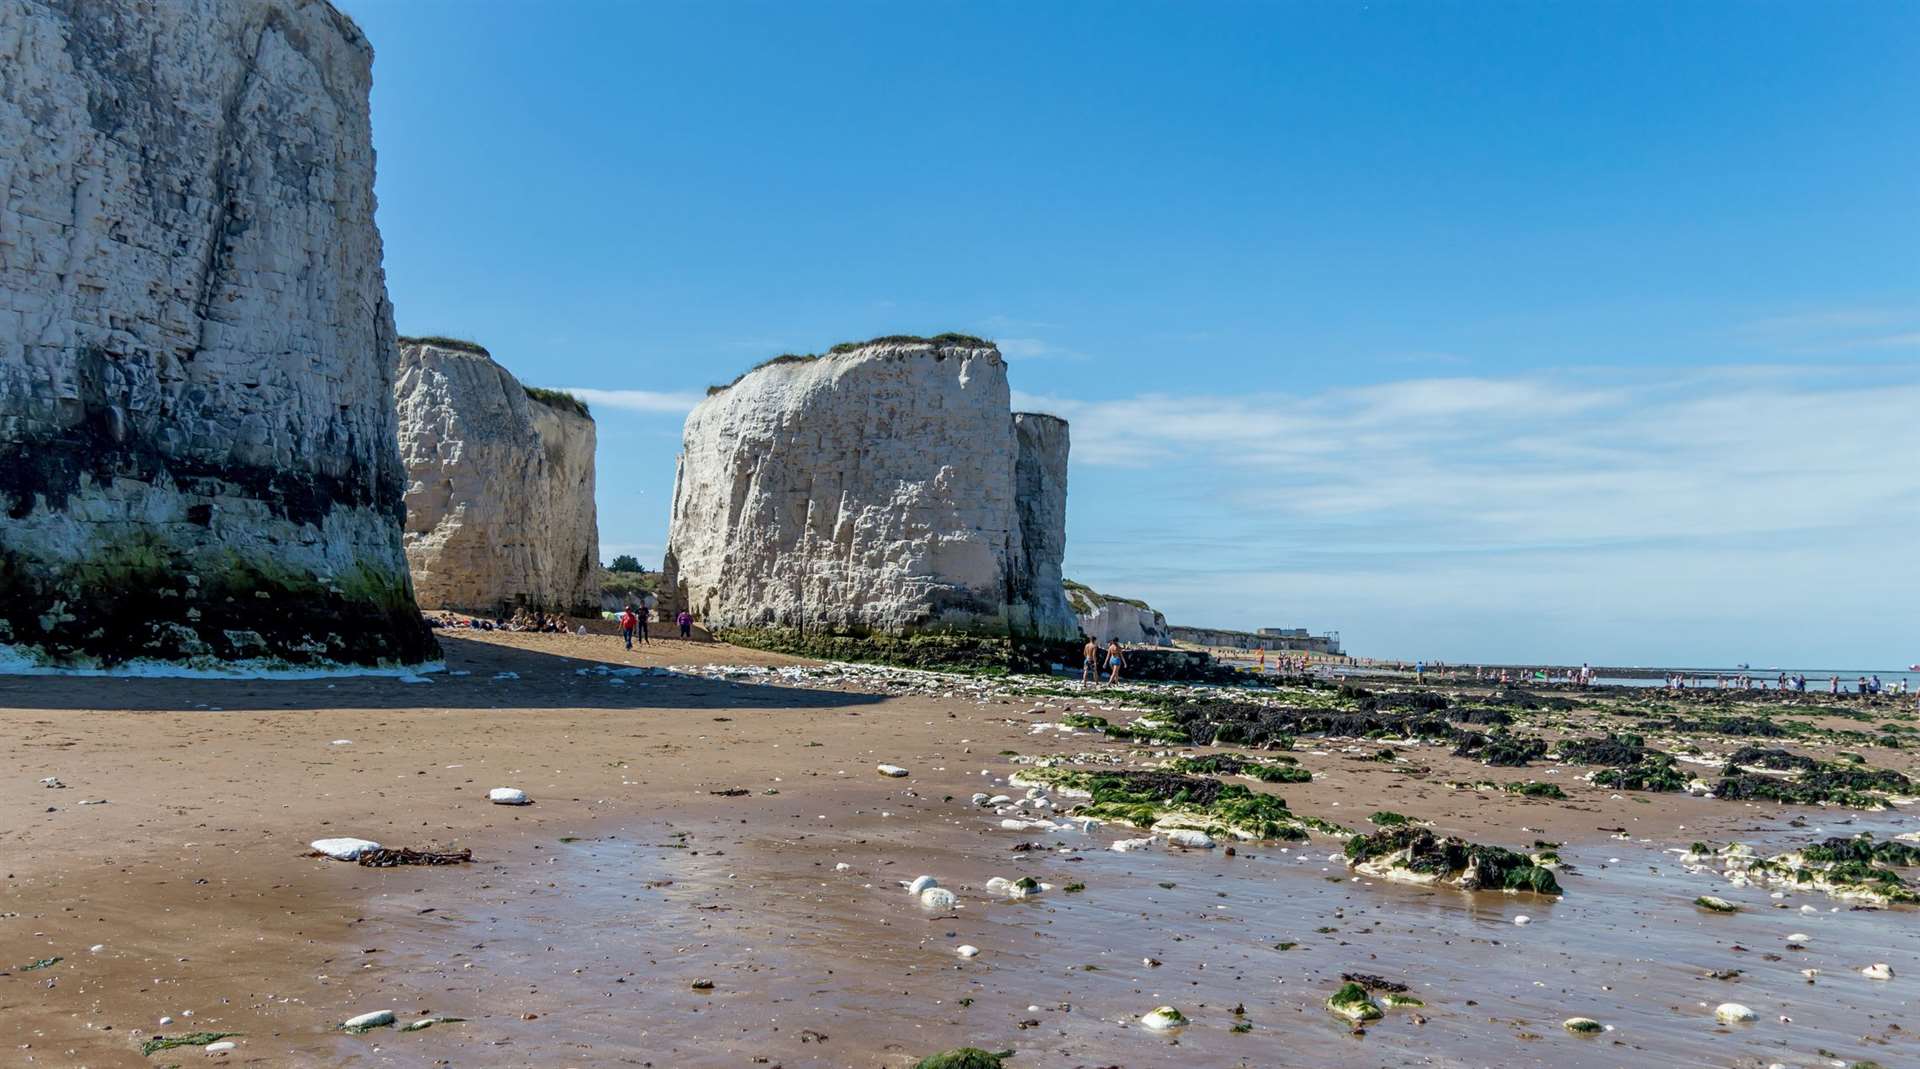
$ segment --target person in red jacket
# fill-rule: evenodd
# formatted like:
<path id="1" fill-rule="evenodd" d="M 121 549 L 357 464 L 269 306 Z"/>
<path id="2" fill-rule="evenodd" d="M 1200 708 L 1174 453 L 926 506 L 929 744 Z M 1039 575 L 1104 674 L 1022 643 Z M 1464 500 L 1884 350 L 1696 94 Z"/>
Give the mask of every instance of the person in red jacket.
<path id="1" fill-rule="evenodd" d="M 626 649 L 631 650 L 639 621 L 632 606 L 628 604 L 619 615 L 618 620 L 622 630 Z"/>

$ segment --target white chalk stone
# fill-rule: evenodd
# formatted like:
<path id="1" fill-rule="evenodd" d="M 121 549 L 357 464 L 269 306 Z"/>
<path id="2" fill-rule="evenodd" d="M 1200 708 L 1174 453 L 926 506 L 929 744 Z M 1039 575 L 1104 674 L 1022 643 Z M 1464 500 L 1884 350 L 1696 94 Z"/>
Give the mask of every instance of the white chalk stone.
<path id="1" fill-rule="evenodd" d="M 1889 964 L 1885 963 L 1875 963 L 1860 969 L 1863 976 L 1875 980 L 1893 980 L 1894 973 Z"/>
<path id="2" fill-rule="evenodd" d="M 498 787 L 490 790 L 488 794 L 489 801 L 496 804 L 511 805 L 525 805 L 530 803 L 530 799 L 524 790 L 507 787 Z"/>
<path id="3" fill-rule="evenodd" d="M 921 875 L 913 880 L 908 886 L 908 892 L 913 895 L 919 895 L 925 890 L 939 886 L 938 880 L 933 875 Z"/>
<path id="4" fill-rule="evenodd" d="M 980 952 L 978 948 L 971 945 L 964 944 L 956 948 L 956 953 L 963 958 L 972 958 L 978 955 Z"/>
<path id="5" fill-rule="evenodd" d="M 1188 1022 L 1185 1016 L 1172 1006 L 1161 1006 L 1142 1016 L 1141 1023 L 1147 1029 L 1157 1031 L 1168 1031 L 1184 1027 Z"/>
<path id="6" fill-rule="evenodd" d="M 216 1054 L 228 1052 L 236 1049 L 237 1044 L 230 1040 L 222 1040 L 207 1045 L 202 1049 L 209 1054 Z"/>
<path id="7" fill-rule="evenodd" d="M 309 844 L 312 849 L 336 860 L 351 861 L 355 860 L 364 852 L 381 848 L 377 842 L 357 838 L 341 837 L 339 838 L 327 838 L 313 841 Z"/>
<path id="8" fill-rule="evenodd" d="M 934 887 L 921 892 L 919 896 L 920 904 L 926 908 L 936 910 L 945 910 L 953 908 L 957 903 L 957 897 L 950 891 L 944 888 Z"/>
<path id="9" fill-rule="evenodd" d="M 881 764 L 876 767 L 878 772 L 883 776 L 894 778 L 906 777 L 910 772 L 904 767 L 888 764 Z"/>
<path id="10" fill-rule="evenodd" d="M 1530 924 L 1531 920 L 1530 916 L 1524 915 L 1519 915 L 1514 917 L 1512 923 L 1517 926 L 1524 926 Z"/>
<path id="11" fill-rule="evenodd" d="M 1716 1019 L 1724 1023 L 1733 1023 L 1750 1022 L 1756 1019 L 1756 1013 L 1745 1005 L 1730 1002 L 1720 1004 L 1715 1008 L 1714 1015 Z"/>
<path id="12" fill-rule="evenodd" d="M 1214 839 L 1205 832 L 1200 830 L 1175 828 L 1166 830 L 1163 834 L 1170 845 L 1196 849 L 1209 849 L 1216 845 Z"/>
<path id="13" fill-rule="evenodd" d="M 360 1014 L 344 1021 L 342 1027 L 349 1030 L 357 1030 L 388 1026 L 395 1022 L 395 1014 L 390 1010 L 380 1010 Z"/>
<path id="14" fill-rule="evenodd" d="M 1110 849 L 1115 852 L 1130 852 L 1147 849 L 1153 846 L 1155 840 L 1150 837 L 1145 838 L 1138 838 L 1118 840 L 1111 844 Z"/>

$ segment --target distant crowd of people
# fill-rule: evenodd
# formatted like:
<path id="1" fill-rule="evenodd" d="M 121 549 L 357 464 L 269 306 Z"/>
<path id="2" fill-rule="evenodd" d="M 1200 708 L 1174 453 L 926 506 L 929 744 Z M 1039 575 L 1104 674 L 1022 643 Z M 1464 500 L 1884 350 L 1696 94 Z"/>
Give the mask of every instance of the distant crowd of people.
<path id="1" fill-rule="evenodd" d="M 1803 674 L 1781 673 L 1772 681 L 1746 673 L 1731 675 L 1720 673 L 1713 676 L 1712 689 L 1759 690 L 1805 693 L 1808 689 L 1808 678 Z M 1899 679 L 1889 688 L 1877 674 L 1859 677 L 1851 692 L 1838 675 L 1829 676 L 1827 691 L 1831 695 L 1853 693 L 1863 695 L 1905 695 L 1908 691 L 1908 681 Z M 1666 675 L 1665 684 L 1669 690 L 1702 689 L 1705 684 L 1701 676 L 1674 673 Z"/>

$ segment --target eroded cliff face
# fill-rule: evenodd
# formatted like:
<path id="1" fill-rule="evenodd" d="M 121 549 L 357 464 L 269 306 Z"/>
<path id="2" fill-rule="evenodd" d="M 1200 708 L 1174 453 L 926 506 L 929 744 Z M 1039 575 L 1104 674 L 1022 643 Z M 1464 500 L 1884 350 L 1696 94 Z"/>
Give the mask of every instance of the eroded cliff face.
<path id="1" fill-rule="evenodd" d="M 1022 510 L 1019 445 L 1002 356 L 984 341 L 894 341 L 871 343 L 820 357 L 770 362 L 709 397 L 688 416 L 677 476 L 665 577 L 698 619 L 715 628 L 795 628 L 818 633 L 905 635 L 939 632 L 994 636 L 1017 635 L 1038 620 L 1060 623 L 1034 574 L 1050 565 L 1057 577 L 1064 532 L 1065 426 L 1034 428 L 1030 481 L 1058 499 Z"/>
<path id="2" fill-rule="evenodd" d="M 1063 590 L 1062 564 L 1064 559 L 1068 461 L 1070 438 L 1067 421 L 1055 416 L 1035 413 L 1017 413 L 1013 416 L 1016 442 L 1015 499 L 1021 534 L 1021 557 L 1011 576 L 1010 612 L 1015 631 L 1048 640 L 1071 640 L 1079 634 L 1079 622 Z"/>
<path id="3" fill-rule="evenodd" d="M 575 613 L 597 612 L 598 541 L 594 497 L 595 423 L 565 398 L 537 399 L 478 346 L 403 339 L 395 382 L 401 452 L 407 474 L 405 547 L 418 599 L 426 607 L 489 615 L 518 608 Z"/>
<path id="4" fill-rule="evenodd" d="M 352 22 L 321 0 L 248 0 L 158 4 L 124 0 L 4 0 L 0 11 L 0 309 L 0 641 L 60 661 L 193 657 L 353 663 L 419 662 L 437 651 L 416 610 L 400 545 L 401 486 L 390 385 L 394 335 L 374 214 L 374 163 L 368 114 L 371 50 Z"/>

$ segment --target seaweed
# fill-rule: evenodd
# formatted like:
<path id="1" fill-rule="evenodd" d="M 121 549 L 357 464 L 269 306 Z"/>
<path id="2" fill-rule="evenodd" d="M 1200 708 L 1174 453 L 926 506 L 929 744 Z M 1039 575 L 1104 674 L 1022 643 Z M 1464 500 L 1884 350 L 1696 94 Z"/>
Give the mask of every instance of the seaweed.
<path id="1" fill-rule="evenodd" d="M 1196 757 L 1175 758 L 1165 766 L 1166 770 L 1187 773 L 1247 776 L 1263 782 L 1276 783 L 1298 783 L 1311 781 L 1312 773 L 1289 758 L 1279 758 L 1271 762 L 1253 760 L 1233 755 L 1218 754 Z"/>
<path id="2" fill-rule="evenodd" d="M 1548 747 L 1545 740 L 1535 737 L 1513 735 L 1504 731 L 1497 731 L 1490 735 L 1467 732 L 1462 734 L 1453 752 L 1454 756 L 1472 756 L 1480 758 L 1484 764 L 1495 767 L 1524 767 L 1534 759 L 1544 757 Z"/>
<path id="3" fill-rule="evenodd" d="M 915 1063 L 913 1069 L 1003 1069 L 1004 1060 L 1011 1058 L 1014 1052 L 1010 1050 L 994 1053 L 978 1048 L 967 1047 L 950 1050 L 929 1056 Z"/>
<path id="4" fill-rule="evenodd" d="M 1502 788 L 1505 792 L 1531 798 L 1540 798 L 1564 800 L 1568 797 L 1562 788 L 1555 784 L 1532 781 L 1512 782 L 1504 784 Z"/>
<path id="5" fill-rule="evenodd" d="M 149 1056 L 160 1051 L 183 1047 L 203 1047 L 241 1033 L 203 1031 L 175 1036 L 155 1035 L 150 1037 L 143 1042 L 140 1049 L 143 1056 Z"/>
<path id="6" fill-rule="evenodd" d="M 1558 756 L 1561 760 L 1582 765 L 1603 765 L 1618 768 L 1630 767 L 1644 761 L 1650 752 L 1647 748 L 1643 736 L 1631 733 L 1610 734 L 1603 737 L 1564 741 L 1559 745 Z"/>
<path id="7" fill-rule="evenodd" d="M 1689 778 L 1678 769 L 1675 759 L 1670 755 L 1649 750 L 1646 757 L 1637 764 L 1627 768 L 1607 768 L 1595 773 L 1591 779 L 1596 785 L 1617 789 L 1656 792 L 1675 792 L 1687 790 Z"/>
<path id="8" fill-rule="evenodd" d="M 1356 1023 L 1379 1019 L 1384 1013 L 1372 1000 L 1364 987 L 1349 980 L 1327 999 L 1325 1005 L 1332 1012 Z"/>
<path id="9" fill-rule="evenodd" d="M 1345 846 L 1345 855 L 1353 866 L 1371 862 L 1454 883 L 1466 890 L 1513 890 L 1557 896 L 1562 893 L 1552 871 L 1522 854 L 1504 848 L 1470 843 L 1455 836 L 1441 837 L 1424 828 L 1401 826 L 1353 837 Z"/>
<path id="10" fill-rule="evenodd" d="M 1749 745 L 1736 750 L 1727 760 L 1725 772 L 1735 774 L 1741 766 L 1759 767 L 1779 771 L 1810 771 L 1819 767 L 1819 762 L 1814 759 L 1782 749 L 1761 747 Z"/>

